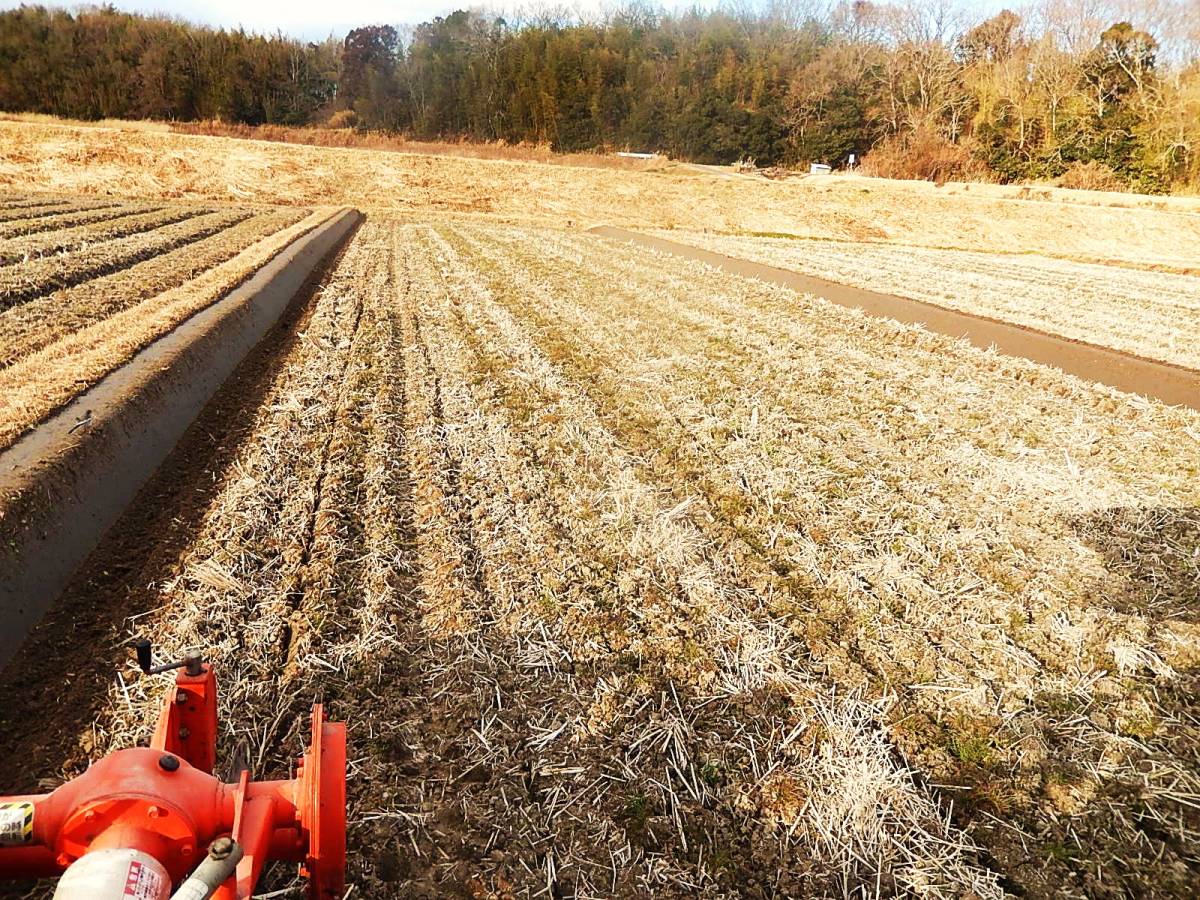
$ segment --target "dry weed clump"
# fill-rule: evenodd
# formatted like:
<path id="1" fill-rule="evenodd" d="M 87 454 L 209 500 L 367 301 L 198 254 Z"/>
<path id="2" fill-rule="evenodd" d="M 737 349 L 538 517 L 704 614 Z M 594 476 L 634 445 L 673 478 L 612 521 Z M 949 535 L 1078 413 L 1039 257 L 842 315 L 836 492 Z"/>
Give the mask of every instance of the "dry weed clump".
<path id="1" fill-rule="evenodd" d="M 891 179 L 912 179 L 930 181 L 940 184 L 950 181 L 979 182 L 992 181 L 995 177 L 988 167 L 974 156 L 972 144 L 965 142 L 952 142 L 937 131 L 921 129 L 914 132 L 893 136 L 877 143 L 864 158 L 861 169 L 864 174 Z"/>
<path id="2" fill-rule="evenodd" d="M 1054 182 L 1057 186 L 1070 189 L 1119 192 L 1128 191 L 1128 184 L 1122 181 L 1114 170 L 1105 164 L 1095 160 L 1084 162 L 1075 162 Z"/>
<path id="3" fill-rule="evenodd" d="M 977 252 L 891 247 L 875 244 L 770 238 L 734 238 L 659 230 L 659 236 L 722 253 L 857 286 L 1024 325 L 1055 334 L 1200 370 L 1200 279 L 1194 276 L 1141 271 L 1027 256 L 1005 256 Z"/>

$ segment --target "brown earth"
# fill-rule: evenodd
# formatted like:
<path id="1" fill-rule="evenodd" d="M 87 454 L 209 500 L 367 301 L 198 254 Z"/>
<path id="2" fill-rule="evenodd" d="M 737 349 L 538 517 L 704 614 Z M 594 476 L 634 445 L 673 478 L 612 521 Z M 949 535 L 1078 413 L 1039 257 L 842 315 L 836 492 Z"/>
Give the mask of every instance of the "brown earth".
<path id="1" fill-rule="evenodd" d="M 164 685 L 136 674 L 127 649 L 134 634 L 154 634 L 165 657 L 203 648 L 222 673 L 225 775 L 247 762 L 264 774 L 282 772 L 301 741 L 308 707 L 318 693 L 351 725 L 351 878 L 363 896 L 646 896 L 823 896 L 860 888 L 890 895 L 1188 896 L 1200 866 L 1190 840 L 1200 791 L 1193 685 L 1200 662 L 1194 558 L 1200 417 L 775 286 L 566 230 L 374 216 L 315 295 L 239 374 L 0 681 L 6 698 L 0 749 L 25 753 L 11 787 L 48 786 L 110 749 L 145 737 Z"/>

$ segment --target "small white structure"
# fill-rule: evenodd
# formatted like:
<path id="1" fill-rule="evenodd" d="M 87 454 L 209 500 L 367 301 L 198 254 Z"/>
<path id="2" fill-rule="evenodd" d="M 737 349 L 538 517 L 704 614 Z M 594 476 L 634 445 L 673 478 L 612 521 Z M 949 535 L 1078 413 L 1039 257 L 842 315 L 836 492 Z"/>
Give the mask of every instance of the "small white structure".
<path id="1" fill-rule="evenodd" d="M 631 152 L 624 151 L 617 151 L 616 156 L 625 158 L 644 159 L 653 159 L 657 157 L 658 153 Z"/>
<path id="2" fill-rule="evenodd" d="M 810 163 L 810 175 L 826 175 L 831 174 L 832 170 L 831 166 L 826 164 Z"/>

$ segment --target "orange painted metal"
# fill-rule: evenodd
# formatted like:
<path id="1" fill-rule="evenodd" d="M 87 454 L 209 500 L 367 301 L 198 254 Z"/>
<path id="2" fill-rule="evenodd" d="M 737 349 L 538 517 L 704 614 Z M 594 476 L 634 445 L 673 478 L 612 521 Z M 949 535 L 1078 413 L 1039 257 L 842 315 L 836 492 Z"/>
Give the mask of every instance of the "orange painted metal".
<path id="1" fill-rule="evenodd" d="M 345 778 L 336 776 L 347 769 L 345 724 L 325 722 L 323 705 L 316 704 L 313 711 L 310 749 L 301 761 L 299 773 L 300 792 L 297 802 L 302 827 L 309 835 L 308 851 L 301 871 L 309 880 L 309 900 L 340 900 L 344 891 L 344 873 L 346 860 L 345 795 Z"/>
<path id="2" fill-rule="evenodd" d="M 344 724 L 326 722 L 320 703 L 313 710 L 313 743 L 299 763 L 296 779 L 254 782 L 245 771 L 237 784 L 226 784 L 214 776 L 217 728 L 215 675 L 207 664 L 199 675 L 177 674 L 175 688 L 168 693 L 151 746 L 114 752 L 50 794 L 0 798 L 0 802 L 28 802 L 34 809 L 32 834 L 24 845 L 0 847 L 0 880 L 58 875 L 87 852 L 109 848 L 139 849 L 159 860 L 177 883 L 202 860 L 212 840 L 230 835 L 245 849 L 235 875 L 215 895 L 223 900 L 249 898 L 268 860 L 298 861 L 309 880 L 309 897 L 319 900 L 342 896 L 344 886 L 346 741 Z"/>
<path id="3" fill-rule="evenodd" d="M 202 674 L 193 676 L 182 671 L 177 674 L 175 690 L 168 692 L 150 747 L 185 758 L 193 767 L 212 774 L 215 767 L 218 722 L 217 711 L 217 693 L 215 675 L 210 665 L 202 664 Z"/>

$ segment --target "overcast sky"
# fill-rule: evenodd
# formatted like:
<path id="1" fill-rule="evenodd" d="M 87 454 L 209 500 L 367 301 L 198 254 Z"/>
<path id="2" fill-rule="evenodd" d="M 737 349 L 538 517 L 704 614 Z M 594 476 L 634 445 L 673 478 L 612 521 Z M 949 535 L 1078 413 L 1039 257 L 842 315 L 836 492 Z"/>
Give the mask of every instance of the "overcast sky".
<path id="1" fill-rule="evenodd" d="M 191 0 L 115 0 L 112 5 L 124 10 L 175 15 L 193 22 L 235 28 L 239 26 L 262 33 L 281 31 L 289 35 L 311 40 L 323 38 L 332 34 L 340 38 L 351 28 L 365 24 L 415 24 L 457 9 L 483 6 L 505 8 L 524 6 L 548 5 L 594 10 L 618 5 L 614 0 L 544 0 L 540 3 L 516 0 L 381 0 Z M 656 0 L 655 4 L 670 8 L 716 5 L 716 0 Z M 986 11 L 1000 8 L 1003 0 L 961 0 L 963 6 Z M 21 5 L 21 0 L 0 0 L 0 10 Z M 79 3 L 41 0 L 44 5 L 74 7 Z"/>

